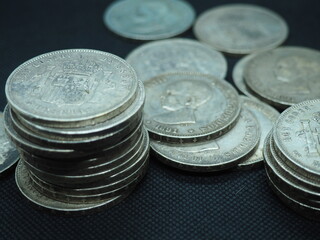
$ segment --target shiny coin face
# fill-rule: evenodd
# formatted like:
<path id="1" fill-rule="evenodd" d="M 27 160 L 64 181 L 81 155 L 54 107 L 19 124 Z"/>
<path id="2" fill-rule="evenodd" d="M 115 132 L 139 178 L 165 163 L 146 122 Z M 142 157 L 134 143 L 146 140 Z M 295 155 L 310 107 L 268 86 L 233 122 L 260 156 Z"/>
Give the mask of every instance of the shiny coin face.
<path id="1" fill-rule="evenodd" d="M 19 159 L 19 153 L 11 142 L 9 138 L 7 136 L 5 132 L 4 125 L 3 115 L 4 114 L 0 113 L 0 174 L 7 170 L 16 163 Z"/>
<path id="2" fill-rule="evenodd" d="M 266 137 L 272 128 L 275 122 L 280 115 L 278 111 L 266 104 L 262 102 L 258 101 L 245 97 L 240 97 L 243 106 L 247 108 L 250 112 L 254 114 L 259 123 L 261 131 L 261 135 L 260 139 L 259 144 L 254 153 L 254 154 L 244 161 L 238 164 L 238 168 L 249 168 L 263 163 L 263 145 Z"/>
<path id="3" fill-rule="evenodd" d="M 288 28 L 286 23 L 279 15 L 265 8 L 253 5 L 245 4 L 230 4 L 221 6 L 208 10 L 199 16 L 194 26 L 194 33 L 199 40 L 207 43 L 214 47 L 217 50 L 232 54 L 248 54 L 257 51 L 271 49 L 276 47 L 282 43 L 287 38 L 288 32 Z"/>
<path id="4" fill-rule="evenodd" d="M 185 31 L 190 27 L 194 20 L 195 16 L 195 12 L 191 5 L 184 1 L 180 0 L 171 1 L 169 0 L 123 0 L 114 2 L 111 6 L 107 8 L 103 16 L 103 21 L 108 28 L 115 33 L 123 37 L 138 40 L 154 40 L 172 37 Z"/>
<path id="5" fill-rule="evenodd" d="M 258 54 L 252 59 L 248 63 L 244 74 L 245 80 L 248 86 L 259 98 L 272 104 L 281 106 L 284 108 L 303 101 L 320 98 L 320 51 L 299 47 L 283 47 L 266 52 L 263 52 Z"/>
<path id="6" fill-rule="evenodd" d="M 275 125 L 274 136 L 275 147 L 282 156 L 286 159 L 286 163 L 292 166 L 295 170 L 307 175 L 311 178 L 319 179 L 320 175 L 320 103 L 320 99 L 302 102 L 289 108 L 281 114 Z"/>
<path id="7" fill-rule="evenodd" d="M 7 81 L 5 90 L 9 105 L 17 112 L 34 121 L 40 121 L 44 124 L 62 127 L 68 127 L 76 125 L 74 124 L 83 125 L 94 124 L 98 122 L 102 122 L 115 116 L 127 109 L 135 98 L 138 82 L 135 72 L 130 65 L 120 58 L 114 55 L 100 51 L 83 49 L 73 49 L 52 52 L 38 56 L 26 62 L 17 68 L 9 77 Z"/>
<path id="8" fill-rule="evenodd" d="M 217 79 L 209 75 L 196 74 L 192 73 L 176 73 L 162 75 L 145 82 L 146 98 L 144 109 L 144 123 L 147 129 L 153 138 L 170 142 L 194 142 L 200 139 L 208 139 L 219 136 L 232 127 L 238 117 L 240 110 L 239 98 L 235 89 L 225 81 Z"/>
<path id="9" fill-rule="evenodd" d="M 222 54 L 206 44 L 203 44 L 197 41 L 186 39 L 179 38 L 174 39 L 151 42 L 143 45 L 134 50 L 128 55 L 126 59 L 136 71 L 139 78 L 143 82 L 161 74 L 172 72 L 197 72 L 205 74 L 209 74 L 222 79 L 225 77 L 227 70 L 227 64 L 226 60 Z"/>
<path id="10" fill-rule="evenodd" d="M 152 149 L 160 160 L 169 165 L 185 170 L 199 172 L 207 172 L 223 170 L 235 166 L 240 161 L 244 159 L 252 153 L 259 142 L 260 136 L 260 130 L 259 123 L 250 111 L 244 108 L 241 113 L 237 124 L 228 132 L 222 136 L 216 139 L 196 143 L 178 144 L 168 144 L 158 141 L 153 140 L 149 143 Z"/>

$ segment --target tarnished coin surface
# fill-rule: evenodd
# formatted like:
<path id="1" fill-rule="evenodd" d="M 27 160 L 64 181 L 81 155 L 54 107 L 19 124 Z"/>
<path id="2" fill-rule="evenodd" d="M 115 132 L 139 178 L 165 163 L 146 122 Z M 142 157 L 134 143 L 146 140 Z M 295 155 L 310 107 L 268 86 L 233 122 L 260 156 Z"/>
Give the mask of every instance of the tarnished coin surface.
<path id="1" fill-rule="evenodd" d="M 201 172 L 207 172 L 223 170 L 234 166 L 253 152 L 259 141 L 260 137 L 260 130 L 259 123 L 251 112 L 244 107 L 237 123 L 232 129 L 222 136 L 216 139 L 196 143 L 178 144 L 170 144 L 152 140 L 150 142 L 151 149 L 155 152 L 160 161 L 177 168 L 190 171 Z"/>
<path id="2" fill-rule="evenodd" d="M 8 169 L 16 163 L 19 159 L 19 153 L 11 142 L 9 138 L 7 136 L 5 132 L 3 115 L 0 111 L 0 174 L 7 170 Z"/>
<path id="3" fill-rule="evenodd" d="M 116 1 L 107 8 L 103 16 L 103 21 L 108 28 L 115 33 L 123 37 L 138 40 L 154 40 L 172 37 L 182 33 L 188 29 L 192 24 L 195 17 L 195 13 L 193 7 L 185 1 L 179 0 L 172 1 L 170 0 L 122 0 L 120 1 Z"/>
<path id="4" fill-rule="evenodd" d="M 152 138 L 162 140 L 169 142 L 194 142 L 203 139 L 209 139 L 213 137 L 218 137 L 231 128 L 235 123 L 240 111 L 240 105 L 238 93 L 229 83 L 209 75 L 190 73 L 173 73 L 158 76 L 145 82 L 146 99 L 144 109 L 144 123 Z"/>
<path id="5" fill-rule="evenodd" d="M 223 55 L 219 52 L 215 50 L 210 46 L 194 40 L 179 38 L 174 39 L 164 40 L 147 43 L 133 50 L 126 58 L 126 59 L 136 71 L 139 78 L 143 82 L 161 74 L 172 72 L 197 72 L 205 74 L 209 74 L 222 79 L 226 76 L 227 68 L 227 62 Z"/>
<path id="6" fill-rule="evenodd" d="M 252 60 L 248 62 L 244 75 L 246 83 L 251 90 L 255 93 L 255 95 L 265 101 L 278 106 L 284 108 L 303 101 L 320 98 L 320 51 L 301 47 L 283 47 L 257 54 Z"/>
<path id="7" fill-rule="evenodd" d="M 316 99 L 303 102 L 295 105 L 285 110 L 276 122 L 274 132 L 274 145 L 281 157 L 285 158 L 285 162 L 298 172 L 308 175 L 310 178 L 319 179 L 320 175 L 320 103 L 320 99 Z"/>
<path id="8" fill-rule="evenodd" d="M 272 11 L 262 7 L 248 4 L 230 4 L 226 5 L 222 5 L 206 11 L 199 16 L 194 26 L 194 34 L 199 40 L 207 43 L 214 47 L 217 50 L 232 54 L 248 54 L 257 51 L 271 49 L 276 47 L 282 43 L 287 38 L 288 32 L 288 27 L 285 21 L 279 15 Z"/>
<path id="9" fill-rule="evenodd" d="M 8 78 L 5 89 L 9 105 L 17 112 L 35 121 L 41 121 L 42 124 L 64 127 L 93 124 L 104 121 L 113 117 L 124 111 L 129 106 L 135 98 L 138 85 L 137 76 L 131 66 L 122 59 L 112 54 L 96 50 L 80 49 L 72 49 L 52 52 L 38 56 L 20 65 Z"/>
<path id="10" fill-rule="evenodd" d="M 254 114 L 259 123 L 261 131 L 261 135 L 260 139 L 259 144 L 254 153 L 254 154 L 244 161 L 238 164 L 238 168 L 249 168 L 258 165 L 262 164 L 264 159 L 263 156 L 263 146 L 265 139 L 267 135 L 273 127 L 274 124 L 278 118 L 280 114 L 279 112 L 270 106 L 260 101 L 253 100 L 247 97 L 241 96 L 240 98 L 243 106 L 247 108 L 250 112 Z"/>

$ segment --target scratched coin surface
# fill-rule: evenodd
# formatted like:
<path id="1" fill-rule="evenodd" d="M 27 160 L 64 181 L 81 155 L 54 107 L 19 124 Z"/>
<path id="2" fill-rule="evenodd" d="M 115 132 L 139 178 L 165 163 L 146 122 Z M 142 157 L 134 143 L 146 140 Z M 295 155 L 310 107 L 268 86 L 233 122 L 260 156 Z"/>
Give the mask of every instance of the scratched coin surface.
<path id="1" fill-rule="evenodd" d="M 4 125 L 3 115 L 0 111 L 0 174 L 8 169 L 16 163 L 19 159 L 19 153 L 11 142 L 9 138 L 7 136 L 5 132 Z"/>
<path id="2" fill-rule="evenodd" d="M 315 50 L 302 47 L 282 47 L 280 48 L 257 54 L 252 60 L 248 62 L 244 75 L 246 83 L 251 90 L 261 99 L 274 105 L 284 108 L 303 101 L 320 98 L 320 51 Z"/>
<path id="3" fill-rule="evenodd" d="M 286 158 L 285 162 L 297 171 L 311 178 L 319 179 L 320 175 L 320 99 L 306 101 L 295 105 L 294 105 L 283 112 L 275 124 L 274 137 L 274 145 L 281 157 Z"/>
<path id="4" fill-rule="evenodd" d="M 258 121 L 260 126 L 261 132 L 260 140 L 258 146 L 253 154 L 249 158 L 242 162 L 238 164 L 238 168 L 247 168 L 262 164 L 264 159 L 263 156 L 263 146 L 265 139 L 267 135 L 273 127 L 274 124 L 278 118 L 280 114 L 279 112 L 270 106 L 260 101 L 253 100 L 247 97 L 241 96 L 240 98 L 243 106 L 247 108 L 250 112 L 254 114 L 254 115 Z"/>
<path id="5" fill-rule="evenodd" d="M 222 5 L 206 11 L 199 16 L 194 26 L 194 34 L 198 39 L 211 45 L 217 50 L 232 54 L 248 54 L 257 51 L 271 49 L 276 47 L 282 43 L 287 38 L 288 32 L 288 27 L 284 19 L 274 12 L 265 8 L 258 6 L 246 4 L 229 4 L 227 5 Z"/>
<path id="6" fill-rule="evenodd" d="M 239 96 L 235 89 L 227 82 L 208 75 L 192 73 L 173 73 L 158 76 L 145 82 L 146 99 L 144 109 L 144 123 L 152 138 L 172 142 L 194 142 L 203 139 L 209 139 L 213 137 L 217 137 L 221 135 L 232 127 L 238 117 L 240 110 Z"/>
<path id="7" fill-rule="evenodd" d="M 197 41 L 188 39 L 176 38 L 177 39 L 164 40 L 147 43 L 133 50 L 126 58 L 127 62 L 135 69 L 139 78 L 143 82 L 163 73 L 176 72 L 197 72 L 205 74 L 209 74 L 222 79 L 226 76 L 227 68 L 227 63 L 225 57 L 219 52 L 215 50 L 207 44 L 203 44 Z"/>
<path id="8" fill-rule="evenodd" d="M 154 40 L 172 37 L 182 33 L 188 29 L 192 24 L 195 17 L 195 13 L 193 7 L 187 2 L 180 0 L 170 1 L 172 0 L 123 0 L 121 1 L 116 1 L 107 8 L 103 16 L 103 21 L 108 28 L 115 33 L 123 37 L 138 40 Z"/>
<path id="9" fill-rule="evenodd" d="M 9 105 L 17 112 L 35 121 L 39 120 L 46 123 L 59 124 L 59 127 L 64 127 L 74 126 L 74 122 L 85 125 L 104 121 L 117 115 L 126 109 L 134 101 L 138 83 L 137 76 L 131 66 L 122 59 L 114 55 L 100 51 L 84 49 L 71 49 L 52 52 L 38 56 L 26 62 L 18 67 L 8 78 L 5 89 Z"/>
<path id="10" fill-rule="evenodd" d="M 160 160 L 167 164 L 180 169 L 191 171 L 207 172 L 223 170 L 235 166 L 240 161 L 244 159 L 253 152 L 259 141 L 260 135 L 260 128 L 258 122 L 251 112 L 244 107 L 241 112 L 237 124 L 228 132 L 222 136 L 215 139 L 196 143 L 176 144 L 172 144 L 164 143 L 159 141 L 151 140 L 150 145 L 152 149 Z"/>

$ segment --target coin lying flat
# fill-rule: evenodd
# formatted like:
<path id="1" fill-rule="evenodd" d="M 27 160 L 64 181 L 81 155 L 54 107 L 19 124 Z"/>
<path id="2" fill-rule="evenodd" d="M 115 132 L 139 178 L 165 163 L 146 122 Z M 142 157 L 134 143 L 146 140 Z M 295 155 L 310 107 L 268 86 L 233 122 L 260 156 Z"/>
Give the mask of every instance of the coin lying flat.
<path id="1" fill-rule="evenodd" d="M 191 171 L 206 172 L 217 171 L 233 167 L 250 155 L 255 150 L 260 138 L 260 128 L 258 122 L 251 112 L 244 107 L 237 123 L 232 129 L 222 136 L 216 139 L 196 143 L 178 144 L 169 144 L 158 141 L 152 140 L 150 142 L 151 149 L 155 152 L 158 159 L 167 164 L 180 169 Z"/>
<path id="2" fill-rule="evenodd" d="M 258 54 L 247 63 L 244 77 L 247 85 L 256 96 L 257 97 L 271 104 L 284 109 L 294 104 L 307 100 L 320 98 L 320 51 L 301 47 L 283 47 L 264 52 Z"/>
<path id="3" fill-rule="evenodd" d="M 197 72 L 205 74 L 209 74 L 222 79 L 226 76 L 227 68 L 227 64 L 226 60 L 222 54 L 218 52 L 208 45 L 190 39 L 176 38 L 177 39 L 164 40 L 147 43 L 133 50 L 126 58 L 128 62 L 136 71 L 139 78 L 143 82 L 161 74 L 172 72 Z"/>
<path id="4" fill-rule="evenodd" d="M 172 142 L 194 142 L 203 139 L 208 139 L 219 136 L 231 128 L 235 123 L 239 115 L 240 109 L 239 97 L 235 89 L 227 82 L 208 75 L 192 73 L 173 73 L 158 76 L 145 82 L 146 99 L 144 109 L 144 123 L 152 138 Z"/>
<path id="5" fill-rule="evenodd" d="M 83 49 L 73 49 L 69 50 L 62 50 L 41 55 L 30 60 L 19 66 L 8 78 L 5 89 L 8 102 L 15 112 L 44 125 L 63 127 L 72 127 L 88 125 L 102 122 L 115 116 L 122 112 L 129 106 L 135 98 L 138 85 L 137 77 L 132 67 L 119 57 L 102 51 Z"/>
<path id="6" fill-rule="evenodd" d="M 4 124 L 3 115 L 4 114 L 0 113 L 0 174 L 6 171 L 7 170 L 16 163 L 19 159 L 19 153 L 11 142 L 9 138 L 7 136 L 4 129 Z"/>
<path id="7" fill-rule="evenodd" d="M 226 4 L 206 11 L 199 16 L 194 26 L 194 35 L 201 41 L 208 43 L 216 49 L 220 51 L 232 54 L 248 54 L 257 51 L 271 49 L 276 47 L 282 43 L 287 38 L 288 32 L 288 27 L 284 20 L 277 14 L 265 8 L 258 6 L 246 4 Z"/>
<path id="8" fill-rule="evenodd" d="M 123 0 L 121 1 L 116 1 L 107 8 L 103 16 L 103 21 L 108 28 L 115 33 L 123 37 L 138 40 L 154 40 L 168 38 L 182 33 L 188 29 L 193 23 L 195 16 L 195 12 L 191 5 L 184 1 L 180 0 L 171 1 L 167 0 L 157 1 L 159 0 Z"/>
<path id="9" fill-rule="evenodd" d="M 240 168 L 249 168 L 257 165 L 261 165 L 263 162 L 263 146 L 265 139 L 267 135 L 273 127 L 274 124 L 280 115 L 278 111 L 266 104 L 259 101 L 253 100 L 242 96 L 240 98 L 243 106 L 247 108 L 250 112 L 254 114 L 260 125 L 261 133 L 259 144 L 252 156 L 237 165 Z"/>

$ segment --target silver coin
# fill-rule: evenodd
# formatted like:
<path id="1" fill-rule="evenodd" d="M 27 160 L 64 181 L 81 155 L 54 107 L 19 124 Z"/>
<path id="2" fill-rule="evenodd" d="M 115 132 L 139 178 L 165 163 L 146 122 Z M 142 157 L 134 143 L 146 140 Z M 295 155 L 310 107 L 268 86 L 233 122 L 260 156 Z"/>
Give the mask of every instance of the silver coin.
<path id="1" fill-rule="evenodd" d="M 38 121 L 45 125 L 62 127 L 81 126 L 93 124 L 104 121 L 113 117 L 124 111 L 132 102 L 135 98 L 138 85 L 137 77 L 133 68 L 122 59 L 114 55 L 101 51 L 82 49 L 72 49 L 52 52 L 38 56 L 26 62 L 13 71 L 7 80 L 5 89 L 8 102 L 11 107 L 17 112 L 34 121 Z"/>
<path id="2" fill-rule="evenodd" d="M 250 89 L 254 92 L 256 96 L 269 103 L 284 108 L 303 101 L 320 98 L 320 51 L 310 49 L 301 47 L 283 47 L 269 51 L 257 54 L 252 60 L 248 62 L 244 75 L 246 83 Z"/>
<path id="3" fill-rule="evenodd" d="M 257 51 L 271 49 L 276 47 L 285 41 L 288 34 L 288 27 L 284 19 L 274 12 L 265 8 L 259 6 L 246 4 L 230 4 L 226 5 L 222 5 L 206 11 L 199 16 L 194 26 L 194 35 L 201 41 L 208 43 L 216 49 L 220 51 L 232 54 L 248 54 Z"/>
<path id="4" fill-rule="evenodd" d="M 161 74 L 172 72 L 197 72 L 205 74 L 209 74 L 222 79 L 226 76 L 227 68 L 227 64 L 226 60 L 222 54 L 218 52 L 208 45 L 189 39 L 177 38 L 168 40 L 156 41 L 147 43 L 133 50 L 126 58 L 127 62 L 132 65 L 136 71 L 139 78 L 143 82 Z"/>
<path id="5" fill-rule="evenodd" d="M 14 165 L 19 159 L 19 153 L 16 149 L 14 145 L 13 145 L 8 137 L 5 132 L 4 127 L 3 113 L 1 111 L 0 113 L 0 174 L 4 172 Z"/>
<path id="6" fill-rule="evenodd" d="M 145 82 L 146 99 L 144 109 L 144 123 L 152 138 L 162 140 L 169 142 L 194 142 L 203 139 L 209 139 L 213 137 L 217 137 L 221 135 L 232 127 L 239 115 L 240 110 L 240 106 L 238 94 L 234 88 L 227 82 L 208 75 L 192 73 L 173 73 L 158 76 Z"/>
<path id="7" fill-rule="evenodd" d="M 278 149 L 278 152 L 288 165 L 300 173 L 308 175 L 311 179 L 319 180 L 320 174 L 320 99 L 315 100 L 309 100 L 293 106 L 284 111 L 276 122 L 275 126 L 274 135 L 275 149 Z"/>
<path id="8" fill-rule="evenodd" d="M 241 161 L 250 155 L 255 150 L 260 138 L 260 130 L 259 123 L 251 112 L 244 107 L 237 123 L 232 129 L 222 136 L 216 139 L 197 143 L 177 144 L 167 144 L 159 141 L 151 140 L 150 143 L 151 149 L 155 152 L 157 157 L 162 161 L 167 164 L 177 168 L 189 171 L 202 172 L 207 172 L 223 170 L 237 165 Z"/>
<path id="9" fill-rule="evenodd" d="M 244 106 L 251 111 L 258 121 L 260 126 L 261 132 L 260 140 L 258 146 L 253 154 L 248 158 L 244 161 L 238 164 L 238 168 L 249 168 L 260 165 L 262 164 L 264 159 L 263 156 L 263 146 L 265 139 L 267 135 L 273 127 L 274 124 L 278 118 L 280 114 L 277 110 L 266 104 L 243 96 L 240 97 L 243 106 Z"/>
<path id="10" fill-rule="evenodd" d="M 103 21 L 108 28 L 115 33 L 123 37 L 138 40 L 154 40 L 168 38 L 182 33 L 188 29 L 192 24 L 195 17 L 195 13 L 193 7 L 187 2 L 180 0 L 170 1 L 172 0 L 123 0 L 121 1 L 116 1 L 105 10 L 103 17 Z"/>

